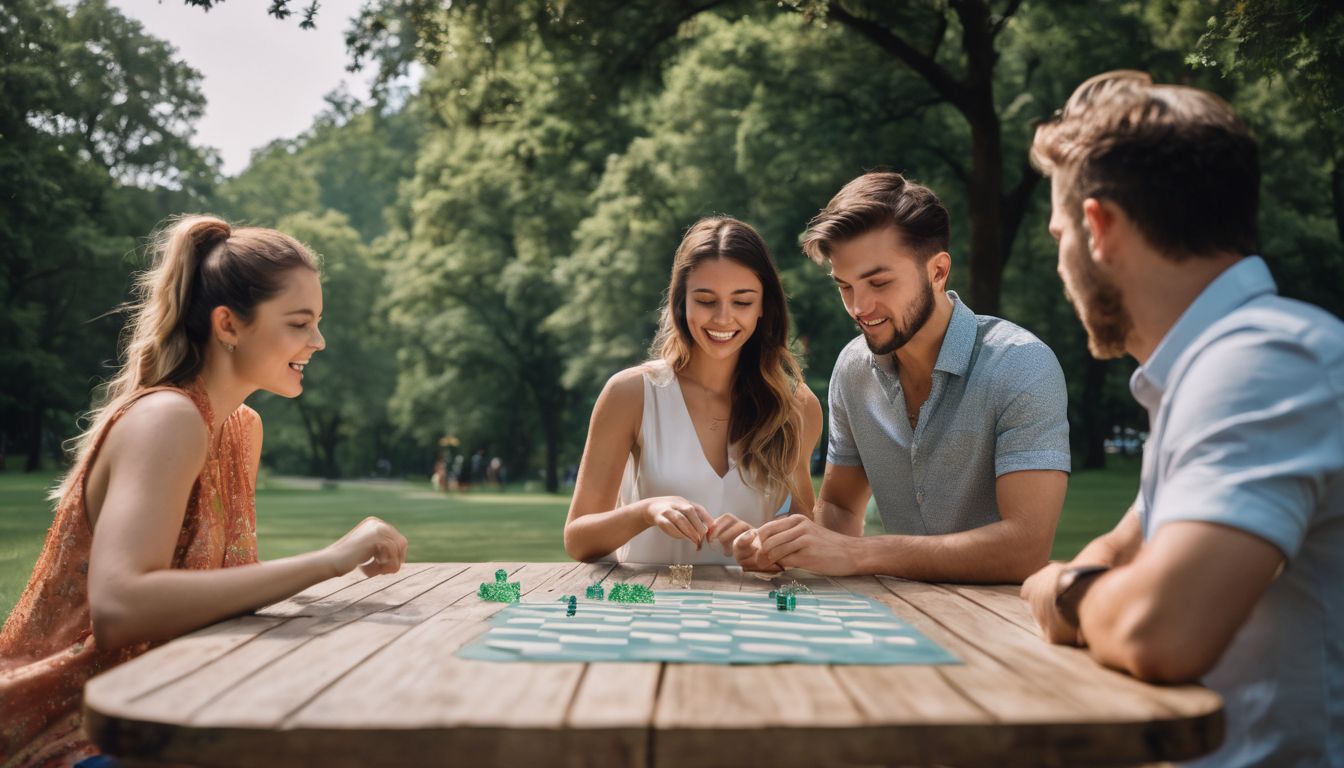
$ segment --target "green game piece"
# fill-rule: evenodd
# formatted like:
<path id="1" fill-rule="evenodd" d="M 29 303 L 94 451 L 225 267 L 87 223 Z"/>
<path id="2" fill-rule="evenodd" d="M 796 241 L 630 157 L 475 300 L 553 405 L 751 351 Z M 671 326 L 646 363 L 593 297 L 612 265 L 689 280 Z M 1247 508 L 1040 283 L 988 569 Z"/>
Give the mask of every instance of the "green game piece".
<path id="1" fill-rule="evenodd" d="M 478 597 L 486 601 L 501 602 L 516 602 L 520 601 L 521 587 L 520 582 L 497 581 L 493 582 L 484 582 L 479 585 L 478 592 Z M 501 570 L 496 575 L 498 580 L 499 573 L 505 573 Z"/>
<path id="2" fill-rule="evenodd" d="M 508 573 L 505 569 L 497 569 L 495 573 L 495 581 L 498 583 L 507 583 Z"/>
<path id="3" fill-rule="evenodd" d="M 596 600 L 600 601 L 604 599 L 604 588 L 599 584 L 591 584 L 586 589 L 586 598 L 592 600 Z"/>
<path id="4" fill-rule="evenodd" d="M 776 599 L 777 597 L 778 591 L 776 590 L 771 590 L 769 593 L 769 598 L 772 599 Z"/>
<path id="5" fill-rule="evenodd" d="M 653 590 L 646 585 L 626 583 L 619 583 L 612 585 L 607 598 L 610 602 L 630 603 L 655 603 Z"/>
<path id="6" fill-rule="evenodd" d="M 782 591 L 775 594 L 776 606 L 778 611 L 784 611 L 788 610 L 788 595 Z"/>
<path id="7" fill-rule="evenodd" d="M 787 611 L 794 611 L 796 608 L 796 595 L 791 593 L 792 594 L 787 595 Z"/>
<path id="8" fill-rule="evenodd" d="M 567 605 L 567 616 L 571 617 L 575 615 L 577 610 L 577 596 L 568 596 Z"/>

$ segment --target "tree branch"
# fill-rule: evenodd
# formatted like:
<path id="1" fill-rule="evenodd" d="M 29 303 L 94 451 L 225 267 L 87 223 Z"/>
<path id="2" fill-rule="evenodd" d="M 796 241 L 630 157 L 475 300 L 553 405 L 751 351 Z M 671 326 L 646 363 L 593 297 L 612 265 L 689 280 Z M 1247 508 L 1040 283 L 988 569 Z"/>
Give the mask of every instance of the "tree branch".
<path id="1" fill-rule="evenodd" d="M 850 28 L 866 38 L 887 53 L 900 60 L 922 77 L 944 98 L 960 108 L 967 99 L 965 86 L 946 69 L 929 56 L 919 51 L 904 39 L 875 22 L 852 15 L 837 3 L 828 5 L 827 17 Z"/>
<path id="2" fill-rule="evenodd" d="M 943 161 L 959 180 L 964 184 L 969 184 L 969 171 L 956 157 L 946 150 L 941 147 L 935 146 L 930 146 L 925 149 Z"/>
<path id="3" fill-rule="evenodd" d="M 1019 9 L 1023 0 L 1009 0 L 1008 4 L 1003 13 L 998 16 L 991 26 L 991 37 L 996 38 L 1006 26 L 1007 23 L 1011 18 Z"/>
<path id="4" fill-rule="evenodd" d="M 1017 184 L 1003 197 L 1001 222 L 1002 226 L 1001 250 L 1003 262 L 1006 266 L 1011 254 L 1012 246 L 1024 218 L 1033 193 L 1043 177 L 1027 161 L 1023 163 L 1021 175 Z"/>

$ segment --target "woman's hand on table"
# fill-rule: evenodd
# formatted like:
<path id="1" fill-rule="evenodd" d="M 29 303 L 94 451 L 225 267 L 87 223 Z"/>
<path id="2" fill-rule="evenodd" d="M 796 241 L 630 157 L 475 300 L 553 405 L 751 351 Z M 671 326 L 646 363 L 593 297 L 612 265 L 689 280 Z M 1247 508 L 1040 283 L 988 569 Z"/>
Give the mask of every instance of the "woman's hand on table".
<path id="1" fill-rule="evenodd" d="M 376 517 L 367 517 L 341 538 L 325 549 L 337 575 L 342 575 L 358 567 L 368 576 L 397 572 L 405 561 L 408 543 L 406 539 L 395 527 Z"/>

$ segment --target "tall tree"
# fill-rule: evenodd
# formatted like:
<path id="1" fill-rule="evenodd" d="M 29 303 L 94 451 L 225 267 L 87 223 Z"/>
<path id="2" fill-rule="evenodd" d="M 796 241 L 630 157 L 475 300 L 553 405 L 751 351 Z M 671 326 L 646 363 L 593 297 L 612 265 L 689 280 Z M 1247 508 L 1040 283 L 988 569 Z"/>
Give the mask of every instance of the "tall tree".
<path id="1" fill-rule="evenodd" d="M 556 263 L 572 251 L 572 234 L 608 154 L 624 143 L 611 138 L 621 122 L 614 115 L 592 109 L 585 64 L 560 61 L 533 38 L 505 44 L 493 44 L 486 19 L 474 18 L 452 29 L 453 56 L 444 58 L 422 86 L 432 124 L 421 153 L 414 181 L 406 186 L 403 218 L 382 246 L 390 261 L 389 308 L 404 340 L 396 411 L 407 429 L 482 429 L 481 413 L 503 414 L 489 433 L 477 431 L 474 439 L 513 451 L 511 466 L 525 464 L 539 432 L 547 490 L 559 488 L 558 466 L 571 395 L 561 381 L 563 362 L 560 340 L 545 322 L 562 298 L 554 277 Z M 528 19 L 513 16 L 502 22 L 527 25 Z M 426 410 L 440 416 L 423 419 Z"/>
<path id="2" fill-rule="evenodd" d="M 0 204 L 0 335 L 7 340 L 0 354 L 0 446 L 14 436 L 25 445 L 28 469 L 37 469 L 50 436 L 61 437 L 73 431 L 73 414 L 86 404 L 90 382 L 104 372 L 101 363 L 112 356 L 117 323 L 102 316 L 123 298 L 129 267 L 124 258 L 162 213 L 150 213 L 155 198 L 183 203 L 209 184 L 213 174 L 212 157 L 190 146 L 192 122 L 200 113 L 199 75 L 178 60 L 169 46 L 152 38 L 102 0 L 86 0 L 69 6 L 50 0 L 13 0 L 0 8 Z"/>

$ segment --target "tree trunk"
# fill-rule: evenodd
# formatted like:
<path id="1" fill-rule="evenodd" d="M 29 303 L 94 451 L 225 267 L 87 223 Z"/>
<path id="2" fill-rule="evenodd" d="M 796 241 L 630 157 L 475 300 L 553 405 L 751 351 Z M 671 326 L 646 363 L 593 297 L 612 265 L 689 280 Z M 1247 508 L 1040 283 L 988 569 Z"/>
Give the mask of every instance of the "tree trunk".
<path id="1" fill-rule="evenodd" d="M 338 479 L 340 472 L 337 463 L 337 451 L 340 441 L 341 415 L 337 413 L 332 415 L 322 427 L 319 447 L 322 458 L 322 476 L 328 479 Z"/>
<path id="2" fill-rule="evenodd" d="M 43 428 L 43 416 L 41 407 L 35 406 L 30 414 L 28 436 L 28 448 L 24 471 L 28 473 L 37 471 L 41 469 L 42 436 Z"/>
<path id="3" fill-rule="evenodd" d="M 1331 174 L 1332 202 L 1332 208 L 1338 235 L 1341 241 L 1344 241 L 1344 158 L 1336 158 Z"/>
<path id="4" fill-rule="evenodd" d="M 542 417 L 545 446 L 545 490 L 553 494 L 559 490 L 558 455 L 561 427 L 561 408 L 559 403 L 555 407 L 545 408 Z"/>
<path id="5" fill-rule="evenodd" d="M 994 71 L 998 57 L 995 47 L 994 17 L 987 2 L 966 2 L 955 7 L 963 25 L 962 41 L 967 57 L 964 100 L 958 107 L 971 128 L 971 163 L 968 176 L 967 198 L 970 215 L 970 262 L 971 308 L 978 313 L 999 315 L 1002 274 L 1007 255 L 1003 236 L 1004 180 L 1001 124 L 994 100 Z"/>
<path id="6" fill-rule="evenodd" d="M 967 188 L 970 222 L 970 253 L 968 274 L 970 286 L 970 308 L 979 314 L 998 315 L 1000 310 L 1000 297 L 1003 269 L 1006 259 L 1003 251 L 1002 192 L 1003 181 L 1001 132 L 999 122 L 991 107 L 987 113 L 979 112 L 971 123 L 972 160 Z"/>
<path id="7" fill-rule="evenodd" d="M 1104 407 L 1104 388 L 1108 366 L 1106 361 L 1097 359 L 1087 353 L 1084 377 L 1083 401 L 1079 410 L 1082 423 L 1078 425 L 1082 436 L 1083 457 L 1081 469 L 1104 469 L 1106 465 L 1105 442 L 1107 431 L 1106 417 L 1107 411 Z"/>

